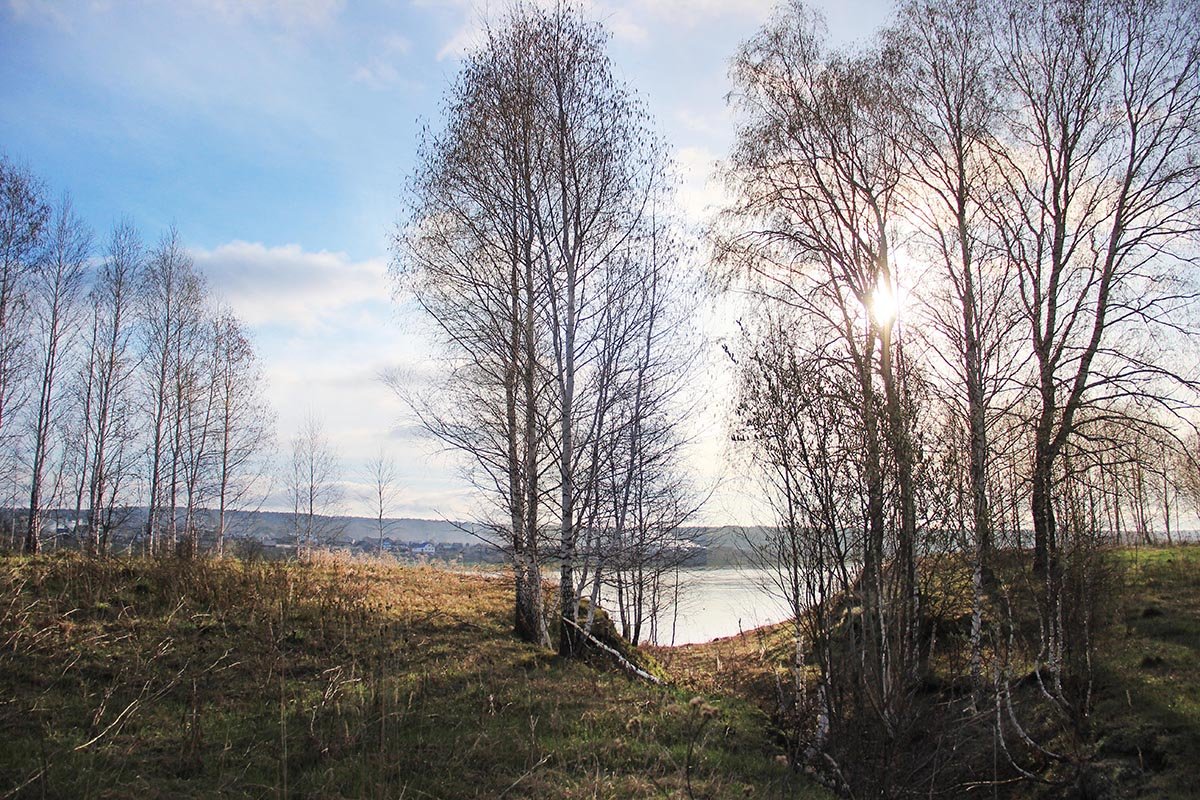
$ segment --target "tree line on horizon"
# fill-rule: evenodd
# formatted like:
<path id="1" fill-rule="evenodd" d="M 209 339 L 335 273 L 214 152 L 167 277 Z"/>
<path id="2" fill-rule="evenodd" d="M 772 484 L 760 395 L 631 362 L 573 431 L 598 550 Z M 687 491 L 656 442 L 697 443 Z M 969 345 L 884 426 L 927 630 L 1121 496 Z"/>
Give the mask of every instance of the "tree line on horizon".
<path id="1" fill-rule="evenodd" d="M 707 232 L 710 287 L 747 298 L 738 336 L 724 344 L 737 379 L 732 435 L 777 521 L 753 551 L 793 610 L 795 648 L 793 754 L 850 796 L 899 796 L 960 790 L 974 739 L 994 743 L 991 787 L 1029 778 L 1082 786 L 1092 754 L 1093 657 L 1108 614 L 1106 546 L 1169 538 L 1197 505 L 1197 239 L 1200 217 L 1200 8 L 1171 0 L 901 0 L 890 24 L 856 46 L 832 47 L 819 14 L 799 0 L 786 0 L 730 62 L 736 141 L 721 169 L 729 199 Z M 580 651 L 602 586 L 627 588 L 626 569 L 648 569 L 699 500 L 681 462 L 689 332 L 685 323 L 701 293 L 689 282 L 665 147 L 635 89 L 615 77 L 603 28 L 570 3 L 547 8 L 517 3 L 490 24 L 445 94 L 443 128 L 426 134 L 394 249 L 394 272 L 438 326 L 451 368 L 431 393 L 407 398 L 432 434 L 471 457 L 473 479 L 492 501 L 489 522 L 514 563 L 515 631 L 527 640 L 548 643 L 547 617 L 557 619 L 560 652 Z M 537 565 L 551 559 L 561 565 L 558 602 L 543 601 Z M 934 675 L 951 688 L 928 699 Z"/>

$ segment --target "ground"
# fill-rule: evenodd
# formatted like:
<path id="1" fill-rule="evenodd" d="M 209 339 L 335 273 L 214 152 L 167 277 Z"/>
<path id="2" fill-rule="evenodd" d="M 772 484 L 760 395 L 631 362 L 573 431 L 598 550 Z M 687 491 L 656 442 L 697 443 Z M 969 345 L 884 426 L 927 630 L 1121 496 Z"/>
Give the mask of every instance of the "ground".
<path id="1" fill-rule="evenodd" d="M 504 579 L 368 560 L 326 558 L 305 564 L 226 561 L 99 561 L 63 554 L 36 558 L 0 557 L 0 797 L 139 798 L 176 797 L 746 797 L 829 798 L 820 787 L 787 769 L 769 717 L 789 690 L 790 638 L 786 624 L 700 645 L 651 651 L 670 683 L 662 688 L 630 677 L 605 656 L 581 663 L 517 641 L 510 635 L 510 588 Z M 1186 798 L 1200 793 L 1200 546 L 1113 551 L 1114 615 L 1096 652 L 1090 793 L 1096 797 Z M 1005 797 L 1069 797 L 1061 790 L 1025 783 L 1005 786 Z"/>
<path id="2" fill-rule="evenodd" d="M 232 797 L 826 797 L 822 790 L 786 769 L 763 711 L 735 696 L 714 697 L 677 683 L 661 688 L 629 677 L 613 665 L 563 660 L 510 636 L 509 587 L 500 579 L 370 561 L 329 559 L 305 565 L 232 561 L 95 561 L 66 554 L 38 558 L 6 557 L 0 566 L 0 797 L 138 798 L 227 796 Z"/>
<path id="3" fill-rule="evenodd" d="M 1102 630 L 1094 658 L 1093 707 L 1086 755 L 1091 759 L 1086 788 L 1021 781 L 1004 785 L 1001 796 L 1012 798 L 1090 797 L 1095 798 L 1200 798 L 1200 545 L 1122 548 L 1107 553 L 1114 593 L 1107 627 Z M 695 691 L 754 700 L 765 712 L 773 714 L 790 688 L 788 667 L 795 659 L 788 623 L 706 643 L 652 651 L 679 683 Z"/>
<path id="4" fill-rule="evenodd" d="M 1098 759 L 1118 796 L 1157 798 L 1200 797 L 1200 546 L 1127 549 L 1114 554 L 1123 567 L 1123 587 L 1116 620 L 1100 648 L 1096 684 L 1097 699 L 1094 717 Z"/>

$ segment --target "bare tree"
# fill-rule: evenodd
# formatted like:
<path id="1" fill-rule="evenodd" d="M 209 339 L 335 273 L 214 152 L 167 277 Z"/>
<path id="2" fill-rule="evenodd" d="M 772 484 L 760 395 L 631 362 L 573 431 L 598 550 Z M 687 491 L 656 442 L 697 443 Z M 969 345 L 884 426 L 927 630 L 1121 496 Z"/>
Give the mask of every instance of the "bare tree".
<path id="1" fill-rule="evenodd" d="M 73 211 L 69 199 L 64 198 L 56 209 L 47 232 L 46 250 L 39 268 L 33 272 L 30 290 L 33 311 L 37 369 L 37 406 L 33 414 L 33 430 L 30 483 L 29 516 L 25 547 L 26 552 L 37 553 L 43 521 L 45 481 L 50 453 L 52 430 L 59 422 L 62 390 L 58 384 L 63 361 L 70 356 L 69 349 L 78 315 L 78 304 L 84 285 L 87 262 L 91 248 L 91 233 Z"/>
<path id="2" fill-rule="evenodd" d="M 292 440 L 290 472 L 288 486 L 293 508 L 293 524 L 297 550 L 334 544 L 344 531 L 344 523 L 337 517 L 342 499 L 342 488 L 339 482 L 339 465 L 337 455 L 326 438 L 321 420 L 311 412 L 305 419 L 300 430 Z"/>
<path id="3" fill-rule="evenodd" d="M 966 431 L 967 484 L 970 500 L 967 525 L 972 532 L 974 555 L 973 673 L 977 687 L 982 686 L 982 635 L 984 592 L 994 538 L 989 488 L 990 430 L 999 416 L 997 397 L 1014 391 L 1014 374 L 1020 365 L 1012 331 L 1018 319 L 1010 260 L 1002 256 L 991 217 L 999 190 L 996 166 L 1001 107 L 996 48 L 985 33 L 992 23 L 993 6 L 984 2 L 943 3 L 936 0 L 910 0 L 902 5 L 898 26 L 885 35 L 890 48 L 905 59 L 903 109 L 911 125 L 906 170 L 911 185 L 904 200 L 905 219 L 916 233 L 914 252 L 937 266 L 926 282 L 940 288 L 921 293 L 928 324 L 916 329 L 932 342 L 927 351 L 945 367 L 948 405 Z"/>
<path id="4" fill-rule="evenodd" d="M 899 63 L 885 50 L 875 48 L 853 53 L 827 52 L 822 23 L 800 3 L 784 5 L 773 20 L 745 45 L 734 60 L 735 101 L 743 116 L 727 177 L 738 199 L 725 217 L 732 230 L 718 240 L 720 258 L 767 302 L 788 309 L 798 325 L 811 332 L 802 363 L 818 363 L 841 394 L 849 415 L 841 417 L 845 436 L 856 445 L 865 529 L 861 545 L 861 574 L 854 586 L 862 611 L 862 637 L 854 642 L 862 672 L 846 670 L 846 663 L 821 676 L 848 689 L 826 697 L 844 700 L 843 718 L 870 719 L 887 731 L 907 730 L 916 723 L 909 689 L 921 668 L 918 562 L 920 463 L 914 442 L 915 408 L 909 379 L 915 370 L 902 345 L 898 292 L 903 282 L 897 266 L 893 236 L 899 216 L 911 127 L 901 112 Z M 782 527 L 795 526 L 790 500 Z M 890 745 L 871 756 L 887 760 Z M 810 523 L 800 516 L 800 531 Z"/>
<path id="5" fill-rule="evenodd" d="M 90 332 L 86 357 L 81 365 L 77 403 L 80 420 L 75 444 L 77 465 L 75 516 L 78 521 L 82 508 L 87 508 L 86 527 L 87 550 L 92 553 L 106 552 L 109 534 L 117 521 L 115 514 L 126 498 L 138 429 L 133 393 L 136 370 L 140 364 L 135 339 L 138 293 L 144 261 L 141 240 L 132 225 L 124 221 L 113 228 L 103 261 L 96 274 L 90 294 L 91 309 Z"/>
<path id="6" fill-rule="evenodd" d="M 434 392 L 413 392 L 394 382 L 426 428 L 441 441 L 469 457 L 468 476 L 495 505 L 482 522 L 498 534 L 490 539 L 511 557 L 514 577 L 514 630 L 523 640 L 550 643 L 543 612 L 539 546 L 549 436 L 544 371 L 546 352 L 544 278 L 536 250 L 530 198 L 535 180 L 534 159 L 538 134 L 533 110 L 539 80 L 531 53 L 536 50 L 539 32 L 515 18 L 508 26 L 488 32 L 487 46 L 469 55 L 463 71 L 449 92 L 451 112 L 445 130 L 424 142 L 420 169 L 412 182 L 413 201 L 407 228 L 401 231 L 394 248 L 396 275 L 442 332 L 450 371 Z"/>
<path id="7" fill-rule="evenodd" d="M 1150 344 L 1141 332 L 1151 329 L 1168 338 L 1178 332 L 1193 294 L 1180 273 L 1191 262 L 1186 242 L 1194 241 L 1200 204 L 1200 54 L 1194 42 L 1198 10 L 1192 5 L 1147 0 L 1119 6 L 1101 2 L 1009 3 L 999 36 L 1006 89 L 1016 100 L 1007 114 L 1007 135 L 1012 152 L 1005 175 L 1011 199 L 999 220 L 1007 255 L 1017 268 L 1024 320 L 1035 365 L 1031 387 L 1037 396 L 1032 484 L 1035 566 L 1043 575 L 1051 565 L 1057 541 L 1054 502 L 1058 458 L 1077 429 L 1076 418 L 1088 402 L 1113 396 L 1142 396 L 1155 405 L 1171 404 L 1172 393 L 1162 390 L 1162 380 L 1189 379 L 1154 357 L 1162 342 Z"/>
<path id="8" fill-rule="evenodd" d="M 1030 502 L 1039 622 L 1034 661 L 1046 674 L 1046 705 L 1065 723 L 1075 753 L 1089 751 L 1090 673 L 1104 594 L 1093 590 L 1101 571 L 1096 553 L 1104 535 L 1094 499 L 1100 486 L 1118 484 L 1121 471 L 1129 475 L 1134 505 L 1127 509 L 1116 499 L 1110 508 L 1117 531 L 1123 509 L 1131 511 L 1136 525 L 1145 525 L 1144 475 L 1118 461 L 1110 420 L 1138 405 L 1142 421 L 1159 414 L 1180 418 L 1195 398 L 1196 371 L 1163 354 L 1191 347 L 1196 292 L 1191 276 L 1200 208 L 1200 54 L 1193 35 L 1200 21 L 1195 5 L 1153 1 L 1127 3 L 1045 1 L 1006 3 L 994 34 L 1000 53 L 1002 87 L 1009 100 L 1004 111 L 1002 176 L 1005 196 L 994 217 L 1005 257 L 1014 265 L 1020 297 L 1020 318 L 1031 363 L 1026 380 L 1030 395 Z M 1021 742 L 1029 736 L 1013 715 L 1011 736 Z M 1089 468 L 1089 461 L 1100 457 L 1105 466 Z"/>
<path id="9" fill-rule="evenodd" d="M 214 352 L 212 380 L 215 392 L 215 418 L 213 428 L 215 455 L 215 492 L 217 503 L 216 552 L 223 555 L 228 523 L 228 511 L 241 507 L 264 474 L 266 467 L 265 455 L 274 437 L 274 417 L 263 396 L 264 380 L 253 344 L 236 316 L 226 309 L 213 320 Z"/>
<path id="10" fill-rule="evenodd" d="M 858 568 L 868 525 L 869 499 L 856 382 L 842 363 L 798 324 L 794 312 L 767 304 L 745 335 L 746 342 L 736 356 L 739 376 L 735 438 L 748 444 L 746 455 L 760 477 L 763 493 L 777 521 L 761 538 L 746 540 L 754 564 L 764 570 L 772 590 L 785 601 L 791 613 L 795 643 L 795 705 L 819 719 L 810 746 L 828 755 L 828 738 L 841 712 L 836 696 L 856 695 L 850 675 L 850 692 L 834 689 L 841 671 L 837 649 L 838 601 L 857 594 Z M 817 683 L 817 698 L 810 698 L 804 674 L 807 666 L 816 665 L 823 677 Z M 839 771 L 840 753 L 829 754 Z"/>
<path id="11" fill-rule="evenodd" d="M 1189 358 L 1164 362 L 1163 352 L 1192 347 L 1194 292 L 1191 276 L 1200 206 L 1200 50 L 1193 41 L 1198 18 L 1193 4 L 1051 0 L 950 4 L 914 0 L 902 4 L 897 27 L 862 48 L 829 52 L 818 20 L 800 3 L 786 5 L 734 60 L 735 99 L 743 119 L 728 175 L 737 198 L 718 240 L 720 257 L 764 302 L 743 350 L 735 354 L 743 375 L 739 420 L 776 504 L 780 527 L 764 553 L 779 573 L 779 588 L 812 625 L 796 624 L 821 666 L 817 718 L 845 744 L 847 718 L 879 718 L 888 742 L 918 723 L 910 687 L 930 657 L 920 633 L 931 613 L 920 606 L 937 552 L 969 547 L 975 572 L 971 640 L 975 709 L 983 699 L 983 613 L 1000 614 L 1000 603 L 985 604 L 987 557 L 998 535 L 1020 546 L 1026 521 L 1032 519 L 1038 634 L 1010 654 L 1011 640 L 996 649 L 997 738 L 1037 749 L 1012 707 L 1009 671 L 1029 659 L 1046 668 L 1045 707 L 1076 736 L 1065 764 L 1087 759 L 1087 688 L 1095 626 L 1101 622 L 1096 550 L 1110 533 L 1130 529 L 1144 542 L 1173 506 L 1165 454 L 1176 447 L 1198 383 Z M 862 621 L 827 616 L 823 599 L 830 590 L 861 599 Z M 848 790 L 869 792 L 872 778 L 855 769 Z M 847 568 L 846 589 L 813 573 Z M 819 662 L 847 648 L 859 658 Z M 897 268 L 923 262 L 931 267 L 919 275 Z M 898 322 L 898 288 L 909 295 Z"/>
<path id="12" fill-rule="evenodd" d="M 628 316 L 642 310 L 633 298 L 646 264 L 641 260 L 651 201 L 665 189 L 665 160 L 649 131 L 644 109 L 614 76 L 605 51 L 605 32 L 573 9 L 518 6 L 488 32 L 486 44 L 470 56 L 450 96 L 447 130 L 428 142 L 414 187 L 416 200 L 409 225 L 397 242 L 398 267 L 455 352 L 454 409 L 449 416 L 421 406 L 417 413 L 436 436 L 471 456 L 477 480 L 497 501 L 515 570 L 517 632 L 532 641 L 548 640 L 540 609 L 539 538 L 550 523 L 558 526 L 557 557 L 560 564 L 560 650 L 573 653 L 582 582 L 580 535 L 590 535 L 606 503 L 600 492 L 606 454 L 618 421 L 608 414 L 622 398 L 618 386 L 629 378 L 640 329 Z"/>
<path id="13" fill-rule="evenodd" d="M 176 431 L 173 444 L 184 495 L 183 524 L 185 555 L 194 558 L 199 552 L 200 510 L 216 488 L 215 471 L 219 463 L 222 438 L 218 430 L 221 411 L 218 407 L 218 398 L 221 382 L 218 378 L 221 344 L 221 333 L 218 321 L 209 315 L 207 303 L 202 300 L 201 316 L 183 330 L 185 334 L 180 336 L 175 365 L 175 405 Z M 173 494 L 176 483 L 174 476 L 172 483 Z"/>
<path id="14" fill-rule="evenodd" d="M 375 517 L 378 537 L 377 546 L 377 554 L 382 556 L 384 538 L 389 526 L 388 517 L 399 495 L 399 488 L 396 461 L 381 448 L 378 452 L 368 463 L 367 468 L 370 481 L 370 498 Z"/>
<path id="15" fill-rule="evenodd" d="M 51 211 L 43 197 L 43 188 L 33 176 L 0 155 L 0 454 L 7 480 L 15 484 L 19 479 L 19 466 L 15 459 L 20 436 L 18 427 L 13 425 L 14 418 L 22 406 L 24 381 L 28 359 L 26 351 L 28 317 L 27 284 L 30 273 L 35 267 Z"/>
<path id="16" fill-rule="evenodd" d="M 603 585 L 609 589 L 625 638 L 636 645 L 649 632 L 651 640 L 657 638 L 659 618 L 678 596 L 677 571 L 697 549 L 697 532 L 683 528 L 705 501 L 683 465 L 688 442 L 679 425 L 694 409 L 688 390 L 688 367 L 700 353 L 700 340 L 691 324 L 704 292 L 684 275 L 679 262 L 681 250 L 671 225 L 661 226 L 656 205 L 646 230 L 637 236 L 638 277 L 635 286 L 622 288 L 608 303 L 606 359 L 625 366 L 612 371 L 604 391 L 612 396 L 605 430 L 594 438 L 596 512 L 587 520 L 588 542 L 580 576 L 580 591 L 590 591 L 589 617 L 583 627 L 588 631 Z"/>
<path id="17" fill-rule="evenodd" d="M 181 470 L 181 446 L 184 428 L 183 401 L 188 379 L 186 367 L 193 354 L 194 333 L 203 312 L 201 282 L 176 230 L 170 230 L 150 254 L 142 278 L 140 300 L 145 410 L 148 420 L 147 462 L 148 482 L 146 546 L 152 554 L 173 553 L 177 542 L 177 508 Z"/>
<path id="18" fill-rule="evenodd" d="M 560 8 L 535 16 L 546 37 L 537 59 L 543 88 L 537 101 L 543 138 L 535 220 L 537 243 L 548 286 L 548 321 L 552 345 L 551 371 L 556 401 L 560 542 L 560 653 L 571 654 L 581 645 L 575 636 L 581 587 L 576 585 L 580 539 L 602 507 L 599 489 L 604 441 L 613 421 L 607 417 L 618 397 L 617 387 L 631 367 L 630 350 L 637 338 L 634 320 L 617 320 L 616 313 L 632 306 L 629 297 L 644 275 L 645 263 L 637 257 L 637 238 L 650 227 L 653 202 L 665 188 L 667 164 L 643 106 L 615 74 L 605 50 L 607 35 L 600 25 L 588 22 L 572 9 Z"/>

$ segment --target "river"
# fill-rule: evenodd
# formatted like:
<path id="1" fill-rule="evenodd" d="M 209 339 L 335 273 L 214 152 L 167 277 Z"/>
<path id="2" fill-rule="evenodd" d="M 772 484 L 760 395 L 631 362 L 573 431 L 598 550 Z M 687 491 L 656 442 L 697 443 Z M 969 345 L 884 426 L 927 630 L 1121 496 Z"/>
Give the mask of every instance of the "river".
<path id="1" fill-rule="evenodd" d="M 680 569 L 679 574 L 680 590 L 678 608 L 666 608 L 658 621 L 656 643 L 664 645 L 696 643 L 733 635 L 787 619 L 790 615 L 783 602 L 764 588 L 770 578 L 765 570 L 731 567 L 704 569 Z M 669 587 L 664 593 L 669 602 L 671 593 Z"/>

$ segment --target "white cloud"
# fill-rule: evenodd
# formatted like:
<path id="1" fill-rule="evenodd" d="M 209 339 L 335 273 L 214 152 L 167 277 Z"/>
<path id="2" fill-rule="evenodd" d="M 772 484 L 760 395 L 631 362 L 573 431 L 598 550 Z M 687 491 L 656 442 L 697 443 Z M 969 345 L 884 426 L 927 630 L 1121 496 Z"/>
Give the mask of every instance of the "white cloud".
<path id="1" fill-rule="evenodd" d="M 449 58 L 460 58 L 482 43 L 483 39 L 483 25 L 477 22 L 465 24 L 456 31 L 439 50 L 436 57 L 440 61 Z"/>
<path id="2" fill-rule="evenodd" d="M 676 195 L 681 210 L 689 221 L 698 224 L 706 222 L 713 213 L 727 203 L 728 195 L 716 174 L 718 158 L 716 154 L 704 147 L 688 146 L 677 149 L 674 160 L 680 176 L 680 183 Z"/>
<path id="3" fill-rule="evenodd" d="M 376 59 L 368 63 L 359 65 L 355 70 L 352 76 L 353 82 L 365 84 L 373 88 L 382 88 L 402 83 L 402 73 L 392 64 L 384 60 Z"/>
<path id="4" fill-rule="evenodd" d="M 675 24 L 687 24 L 696 22 L 702 19 L 731 15 L 765 17 L 775 5 L 775 0 L 629 0 L 624 5 L 628 8 L 663 18 L 672 20 Z"/>
<path id="5" fill-rule="evenodd" d="M 393 33 L 386 35 L 383 39 L 382 44 L 383 50 L 387 53 L 397 55 L 406 55 L 411 51 L 412 43 L 408 38 L 400 34 Z"/>
<path id="6" fill-rule="evenodd" d="M 215 290 L 250 325 L 285 324 L 303 329 L 319 326 L 352 305 L 366 301 L 387 301 L 391 294 L 385 260 L 380 258 L 352 262 L 344 253 L 308 252 L 296 245 L 268 247 L 260 243 L 235 241 L 210 250 L 197 250 L 193 254 L 197 266 L 208 278 Z"/>
<path id="7" fill-rule="evenodd" d="M 495 12 L 504 6 L 475 6 L 468 0 L 452 0 L 447 5 L 457 10 L 463 17 L 460 25 L 437 53 L 437 59 L 459 58 L 482 43 L 485 21 L 490 18 L 500 16 Z M 638 20 L 633 4 L 614 3 L 603 0 L 585 0 L 582 7 L 589 18 L 601 21 L 616 40 L 637 44 L 645 44 L 651 36 L 646 26 Z M 534 4 L 552 10 L 559 0 L 534 0 Z M 444 8 L 444 5 L 432 4 L 425 0 L 419 0 L 413 4 L 419 7 Z"/>
<path id="8" fill-rule="evenodd" d="M 594 3 L 594 12 L 597 17 L 602 20 L 605 26 L 612 34 L 614 39 L 635 44 L 644 44 L 649 40 L 650 36 L 648 29 L 641 23 L 637 21 L 635 14 L 628 9 L 619 7 L 609 8 L 600 3 Z"/>
<path id="9" fill-rule="evenodd" d="M 277 413 L 277 465 L 286 465 L 292 439 L 309 413 L 319 417 L 340 458 L 342 479 L 348 488 L 343 510 L 364 515 L 370 509 L 353 485 L 363 479 L 367 462 L 382 446 L 397 459 L 402 495 L 394 513 L 405 516 L 469 516 L 472 492 L 460 478 L 457 460 L 437 452 L 439 446 L 422 436 L 413 436 L 414 421 L 399 397 L 380 378 L 386 372 L 397 372 L 409 382 L 425 382 L 439 370 L 422 318 L 414 318 L 412 306 L 393 304 L 384 257 L 355 261 L 340 252 L 309 252 L 296 245 L 273 247 L 236 240 L 212 249 L 192 252 L 198 269 L 207 276 L 213 288 L 250 326 L 265 373 L 267 398 Z M 276 485 L 267 507 L 286 508 L 282 485 Z"/>
<path id="10" fill-rule="evenodd" d="M 383 37 L 375 47 L 373 55 L 357 66 L 352 75 L 354 82 L 364 84 L 373 88 L 379 89 L 400 85 L 412 85 L 397 65 L 396 61 L 410 54 L 412 43 L 408 38 L 399 34 L 390 34 Z"/>
<path id="11" fill-rule="evenodd" d="M 734 124 L 733 116 L 727 104 L 722 104 L 707 108 L 684 108 L 676 110 L 672 116 L 679 128 L 689 134 L 696 135 L 706 139 L 726 139 Z"/>
<path id="12" fill-rule="evenodd" d="M 65 4 L 48 0 L 8 0 L 7 5 L 13 16 L 18 19 L 41 19 L 65 29 L 70 29 L 73 15 L 69 11 Z"/>
<path id="13" fill-rule="evenodd" d="M 312 28 L 321 26 L 335 19 L 342 12 L 346 0 L 186 0 L 192 7 L 230 21 L 250 20 L 290 28 Z M 8 0 L 7 4 L 16 17 L 41 17 L 67 28 L 73 19 L 87 13 L 100 13 L 113 11 L 113 4 L 107 0 Z"/>
<path id="14" fill-rule="evenodd" d="M 248 19 L 290 27 L 316 27 L 335 19 L 345 7 L 345 0 L 191 0 L 202 8 L 210 10 L 228 19 L 237 20 Z"/>

